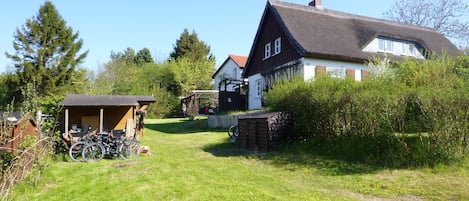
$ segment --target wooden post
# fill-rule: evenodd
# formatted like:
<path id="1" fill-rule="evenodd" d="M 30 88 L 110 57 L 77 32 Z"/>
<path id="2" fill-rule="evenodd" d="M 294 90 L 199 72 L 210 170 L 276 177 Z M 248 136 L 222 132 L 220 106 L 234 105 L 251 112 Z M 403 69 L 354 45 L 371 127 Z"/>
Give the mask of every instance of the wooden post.
<path id="1" fill-rule="evenodd" d="M 69 109 L 65 109 L 65 133 L 67 137 L 69 135 L 69 131 L 68 127 L 69 123 Z"/>
<path id="2" fill-rule="evenodd" d="M 103 132 L 103 113 L 104 109 L 102 107 L 100 110 L 99 125 L 99 129 L 100 133 Z"/>

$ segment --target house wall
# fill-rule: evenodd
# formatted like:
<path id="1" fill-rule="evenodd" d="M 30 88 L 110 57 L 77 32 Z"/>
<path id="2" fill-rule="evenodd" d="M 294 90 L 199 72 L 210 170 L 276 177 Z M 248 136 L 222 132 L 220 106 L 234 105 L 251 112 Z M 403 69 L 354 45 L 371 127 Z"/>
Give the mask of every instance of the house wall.
<path id="1" fill-rule="evenodd" d="M 261 92 L 264 87 L 263 86 L 263 78 L 260 73 L 253 75 L 248 78 L 249 82 L 249 86 L 248 103 L 248 109 L 251 110 L 261 109 L 262 107 L 262 93 L 259 97 L 258 92 L 258 87 L 257 82 L 260 81 L 261 83 Z"/>
<path id="2" fill-rule="evenodd" d="M 316 75 L 317 68 L 318 66 L 322 66 L 326 68 L 326 70 L 331 68 L 340 69 L 345 69 L 345 74 L 346 72 L 348 78 L 353 75 L 353 78 L 357 81 L 361 81 L 362 79 L 362 71 L 370 70 L 369 69 L 369 68 L 363 64 L 357 63 L 346 62 L 318 59 L 308 58 L 304 58 L 302 59 L 303 65 L 303 73 L 304 79 L 305 81 L 310 80 L 312 80 Z"/>
<path id="3" fill-rule="evenodd" d="M 241 76 L 242 72 L 242 69 L 231 59 L 229 59 L 224 65 L 219 68 L 221 68 L 219 72 L 217 74 L 215 78 L 214 87 L 215 90 L 220 90 L 220 85 L 219 83 L 225 78 L 227 78 L 231 80 L 242 80 Z M 231 84 L 227 86 L 227 91 L 232 92 L 236 90 L 234 90 L 235 84 Z M 222 84 L 221 86 L 222 90 L 225 90 L 225 86 Z"/>

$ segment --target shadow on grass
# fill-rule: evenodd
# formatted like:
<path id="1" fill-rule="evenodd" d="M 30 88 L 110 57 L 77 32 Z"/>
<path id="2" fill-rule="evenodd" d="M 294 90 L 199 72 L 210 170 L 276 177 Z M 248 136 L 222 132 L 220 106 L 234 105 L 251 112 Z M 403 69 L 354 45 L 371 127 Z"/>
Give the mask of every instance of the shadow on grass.
<path id="1" fill-rule="evenodd" d="M 213 129 L 208 127 L 206 119 L 198 119 L 194 120 L 182 120 L 174 122 L 163 123 L 155 124 L 145 124 L 145 128 L 152 130 L 161 132 L 169 134 L 192 134 L 201 132 L 212 131 L 220 131 L 220 129 Z"/>
<path id="2" fill-rule="evenodd" d="M 226 136 L 226 140 L 220 143 L 210 144 L 204 147 L 203 151 L 210 153 L 214 156 L 219 157 L 243 157 L 253 159 L 262 160 L 272 165 L 292 171 L 303 168 L 307 168 L 324 175 L 343 175 L 364 174 L 376 172 L 385 168 L 386 167 L 373 166 L 363 163 L 355 163 L 316 154 L 295 150 L 283 149 L 273 152 L 260 152 L 243 148 L 230 142 L 228 136 Z M 146 128 L 157 131 L 169 134 L 177 134 L 181 135 L 190 134 L 194 134 L 202 132 L 219 131 L 226 131 L 226 129 L 213 129 L 208 127 L 206 119 L 197 119 L 195 120 L 183 120 L 171 121 L 154 124 L 145 124 Z"/>
<path id="3" fill-rule="evenodd" d="M 227 140 L 226 142 L 218 144 L 207 145 L 203 150 L 210 153 L 215 156 L 220 157 L 239 157 L 254 158 L 265 161 L 277 167 L 286 169 L 290 171 L 296 171 L 297 169 L 306 168 L 313 170 L 323 175 L 336 175 L 338 176 L 343 175 L 366 174 L 377 172 L 387 168 L 383 167 L 373 166 L 368 164 L 355 162 L 349 162 L 324 156 L 306 153 L 295 153 L 282 150 L 271 152 L 260 152 L 246 149 L 232 143 Z"/>
<path id="4" fill-rule="evenodd" d="M 241 148 L 235 144 L 231 143 L 228 139 L 225 142 L 217 144 L 213 144 L 205 146 L 203 149 L 206 152 L 210 153 L 215 156 L 220 157 L 237 157 L 241 156 L 250 157 L 255 156 L 255 152 L 247 149 Z"/>

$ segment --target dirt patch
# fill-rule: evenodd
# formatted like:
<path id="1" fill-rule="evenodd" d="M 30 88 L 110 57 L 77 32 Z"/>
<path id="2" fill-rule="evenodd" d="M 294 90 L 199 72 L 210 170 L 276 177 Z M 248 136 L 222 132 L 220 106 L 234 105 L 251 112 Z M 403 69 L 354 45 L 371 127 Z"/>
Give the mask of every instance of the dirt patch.
<path id="1" fill-rule="evenodd" d="M 334 193 L 338 194 L 351 198 L 359 200 L 368 201 L 397 201 L 395 200 L 402 201 L 420 201 L 424 200 L 422 199 L 418 196 L 409 195 L 401 196 L 393 198 L 384 198 L 376 197 L 371 195 L 367 195 L 355 192 L 343 190 L 337 190 Z"/>
<path id="2" fill-rule="evenodd" d="M 138 165 L 141 162 L 137 161 L 128 161 L 130 162 L 125 162 L 113 164 L 113 167 L 121 168 L 125 167 L 129 167 Z"/>

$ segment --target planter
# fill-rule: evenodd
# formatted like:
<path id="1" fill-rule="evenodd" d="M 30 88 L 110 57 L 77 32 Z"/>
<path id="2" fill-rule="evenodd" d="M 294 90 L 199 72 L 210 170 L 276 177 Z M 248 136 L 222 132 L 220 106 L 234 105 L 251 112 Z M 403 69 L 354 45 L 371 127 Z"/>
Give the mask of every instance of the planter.
<path id="1" fill-rule="evenodd" d="M 242 115 L 209 115 L 207 120 L 208 124 L 209 127 L 214 128 L 228 128 L 233 125 L 237 125 L 238 123 L 238 117 Z"/>

